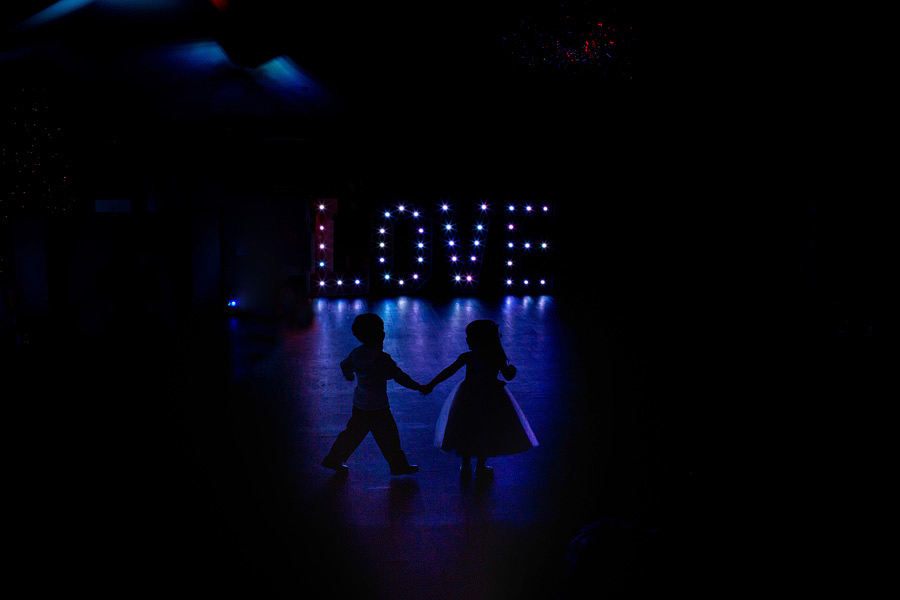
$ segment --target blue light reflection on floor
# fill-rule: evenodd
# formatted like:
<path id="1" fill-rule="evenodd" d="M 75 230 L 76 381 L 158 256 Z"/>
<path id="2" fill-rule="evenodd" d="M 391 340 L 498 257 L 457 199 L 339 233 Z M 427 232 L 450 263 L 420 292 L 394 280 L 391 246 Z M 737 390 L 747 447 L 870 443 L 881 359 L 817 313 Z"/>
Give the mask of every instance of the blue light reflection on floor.
<path id="1" fill-rule="evenodd" d="M 491 459 L 497 470 L 495 480 L 480 490 L 478 509 L 481 518 L 516 521 L 548 518 L 548 494 L 540 490 L 551 482 L 553 453 L 559 449 L 568 413 L 559 401 L 560 362 L 565 358 L 559 344 L 562 328 L 551 296 L 510 296 L 498 302 L 471 298 L 459 298 L 443 302 L 407 297 L 380 299 L 315 299 L 312 305 L 315 325 L 301 334 L 304 345 L 326 361 L 337 362 L 358 344 L 349 329 L 356 315 L 373 311 L 385 320 L 385 349 L 410 376 L 424 384 L 466 350 L 465 326 L 474 319 L 489 318 L 500 324 L 506 350 L 518 370 L 517 376 L 509 385 L 534 429 L 542 446 L 522 454 Z M 472 518 L 470 499 L 459 498 L 458 459 L 433 447 L 434 426 L 445 397 L 465 374 L 462 370 L 427 397 L 390 382 L 388 392 L 407 452 L 422 469 L 416 493 L 410 497 L 405 511 L 419 524 L 457 523 Z M 355 474 L 345 488 L 348 518 L 362 526 L 371 520 L 371 510 L 388 511 L 390 485 L 374 442 L 366 440 L 350 460 L 351 472 Z M 317 388 L 329 397 L 310 398 L 312 428 L 339 431 L 349 414 L 353 385 L 321 381 Z M 325 452 L 332 439 L 323 439 L 313 454 Z M 319 367 L 328 374 L 330 365 L 322 363 Z M 310 475 L 315 476 L 318 470 L 312 465 Z M 449 507 L 444 500 L 456 498 Z"/>

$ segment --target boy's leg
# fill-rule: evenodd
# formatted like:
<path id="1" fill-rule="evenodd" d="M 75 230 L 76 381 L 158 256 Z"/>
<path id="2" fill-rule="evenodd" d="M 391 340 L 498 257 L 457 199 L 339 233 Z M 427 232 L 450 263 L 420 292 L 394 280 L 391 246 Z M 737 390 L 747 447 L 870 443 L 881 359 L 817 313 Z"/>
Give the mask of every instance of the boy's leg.
<path id="1" fill-rule="evenodd" d="M 352 415 L 345 428 L 337 437 L 329 453 L 322 463 L 337 464 L 344 463 L 360 444 L 370 430 L 370 423 L 365 412 L 354 407 Z"/>
<path id="2" fill-rule="evenodd" d="M 382 453 L 390 466 L 391 473 L 395 475 L 402 474 L 409 474 L 418 471 L 418 466 L 410 465 L 401 445 L 398 428 L 389 408 L 382 411 L 377 411 L 377 415 L 372 424 L 372 434 Z"/>

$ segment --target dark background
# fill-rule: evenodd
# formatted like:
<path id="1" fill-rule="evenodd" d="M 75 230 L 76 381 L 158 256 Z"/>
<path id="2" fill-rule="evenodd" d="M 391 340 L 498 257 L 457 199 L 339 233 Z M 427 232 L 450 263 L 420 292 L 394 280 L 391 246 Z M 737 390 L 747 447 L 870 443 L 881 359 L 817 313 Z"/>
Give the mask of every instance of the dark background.
<path id="1" fill-rule="evenodd" d="M 157 435 L 173 438 L 172 455 L 163 460 L 194 502 L 202 502 L 202 486 L 174 464 L 196 443 L 177 433 L 206 418 L 207 404 L 148 410 L 167 387 L 186 381 L 202 395 L 204 380 L 226 380 L 228 342 L 221 330 L 224 302 L 242 286 L 247 314 L 304 322 L 304 284 L 294 314 L 281 305 L 287 278 L 307 276 L 309 237 L 290 223 L 309 223 L 307 200 L 332 196 L 367 225 L 370 212 L 392 197 L 548 198 L 557 206 L 556 294 L 568 304 L 578 345 L 589 355 L 596 335 L 606 335 L 637 396 L 634 415 L 649 411 L 669 424 L 660 471 L 672 484 L 671 514 L 691 513 L 703 551 L 747 547 L 755 524 L 764 522 L 769 550 L 787 560 L 776 539 L 800 548 L 826 539 L 838 554 L 859 538 L 851 526 L 825 526 L 834 490 L 856 489 L 873 464 L 859 456 L 880 453 L 887 437 L 862 435 L 867 426 L 855 408 L 871 406 L 885 337 L 880 212 L 866 201 L 866 186 L 845 171 L 795 168 L 802 145 L 822 139 L 813 123 L 791 121 L 784 143 L 755 144 L 762 117 L 719 87 L 632 82 L 635 12 L 615 3 L 469 2 L 296 8 L 293 3 L 230 1 L 224 11 L 207 2 L 172 3 L 173 10 L 115 9 L 115 3 L 97 3 L 41 27 L 8 30 L 3 39 L 3 199 L 0 226 L 4 399 L 11 398 L 19 505 L 44 534 L 74 534 L 63 526 L 85 506 L 60 500 L 97 481 L 90 461 L 107 452 L 140 453 L 139 439 Z M 143 48 L 213 39 L 229 53 L 229 69 L 201 73 L 194 86 L 159 75 L 160 63 L 131 61 Z M 247 73 L 275 56 L 289 56 L 328 91 L 325 107 L 254 101 L 267 96 Z M 620 51 L 591 62 L 544 61 L 544 39 L 570 45 L 600 31 L 600 22 L 616 24 Z M 128 214 L 96 213 L 95 199 L 128 199 Z M 4 13 L 4 24 L 19 23 L 50 2 Z M 48 552 L 39 535 L 22 536 L 23 554 Z M 90 527 L 78 527 L 66 551 L 90 542 Z M 42 167 L 24 174 L 17 158 Z M 724 560 L 738 570 L 738 553 Z"/>

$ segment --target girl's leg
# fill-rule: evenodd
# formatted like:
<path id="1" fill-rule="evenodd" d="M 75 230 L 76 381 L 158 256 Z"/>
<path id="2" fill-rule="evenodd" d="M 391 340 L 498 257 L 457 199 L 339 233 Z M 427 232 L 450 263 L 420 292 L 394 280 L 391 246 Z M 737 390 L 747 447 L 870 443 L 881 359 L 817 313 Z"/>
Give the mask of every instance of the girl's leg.
<path id="1" fill-rule="evenodd" d="M 463 455 L 461 462 L 460 472 L 462 476 L 470 476 L 472 472 L 471 460 L 471 456 Z"/>
<path id="2" fill-rule="evenodd" d="M 487 457 L 480 456 L 477 460 L 477 463 L 475 471 L 475 476 L 486 476 L 491 475 L 493 471 L 492 467 L 486 466 Z"/>

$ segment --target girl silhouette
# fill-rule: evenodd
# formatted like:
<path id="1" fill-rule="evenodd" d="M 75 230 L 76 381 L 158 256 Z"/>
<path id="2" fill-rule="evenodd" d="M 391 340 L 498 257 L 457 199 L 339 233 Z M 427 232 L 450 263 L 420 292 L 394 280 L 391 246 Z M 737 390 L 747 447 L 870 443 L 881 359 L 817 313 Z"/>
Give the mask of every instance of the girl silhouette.
<path id="1" fill-rule="evenodd" d="M 516 376 L 516 368 L 510 364 L 501 344 L 498 325 L 491 320 L 475 320 L 466 327 L 466 340 L 470 350 L 462 354 L 421 389 L 422 394 L 429 394 L 434 387 L 454 374 L 462 367 L 466 365 L 466 378 L 454 387 L 444 404 L 436 428 L 435 445 L 448 452 L 454 452 L 462 458 L 460 476 L 467 477 L 472 475 L 471 458 L 477 456 L 476 477 L 491 476 L 493 469 L 485 465 L 488 457 L 520 453 L 537 446 L 538 442 L 525 416 L 504 382 L 497 378 L 498 371 L 508 381 Z"/>

